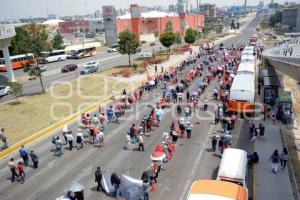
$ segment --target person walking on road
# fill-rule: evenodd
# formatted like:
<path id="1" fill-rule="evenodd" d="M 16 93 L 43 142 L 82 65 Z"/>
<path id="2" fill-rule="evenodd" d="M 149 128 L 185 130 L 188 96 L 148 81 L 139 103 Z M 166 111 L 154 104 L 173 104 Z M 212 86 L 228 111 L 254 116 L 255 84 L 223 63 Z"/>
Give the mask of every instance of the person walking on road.
<path id="1" fill-rule="evenodd" d="M 144 197 L 143 200 L 149 200 L 150 192 L 150 182 L 143 181 L 142 185 Z"/>
<path id="2" fill-rule="evenodd" d="M 111 185 L 113 185 L 115 189 L 114 193 L 116 200 L 118 200 L 118 199 L 120 195 L 120 187 L 121 181 L 119 177 L 116 173 L 112 173 L 110 181 L 111 181 Z"/>
<path id="3" fill-rule="evenodd" d="M 192 128 L 192 124 L 191 126 L 190 122 L 187 122 L 186 129 L 185 127 L 187 134 L 187 138 L 191 138 Z"/>
<path id="4" fill-rule="evenodd" d="M 186 95 L 186 100 L 188 103 L 190 98 L 190 94 L 189 90 L 187 90 Z"/>
<path id="5" fill-rule="evenodd" d="M 3 149 L 2 147 L 3 150 L 8 148 L 8 146 L 7 137 L 5 133 L 5 129 L 3 128 L 1 128 L 0 133 L 0 138 L 3 144 Z"/>
<path id="6" fill-rule="evenodd" d="M 14 161 L 14 157 L 13 159 L 12 157 L 8 163 L 8 166 L 11 172 L 11 182 L 14 182 L 15 181 L 15 177 L 19 178 L 19 176 L 16 172 L 16 165 Z"/>
<path id="7" fill-rule="evenodd" d="M 66 124 L 63 128 L 63 136 L 65 141 L 64 145 L 68 145 L 68 142 L 66 134 L 69 132 L 68 126 Z"/>
<path id="8" fill-rule="evenodd" d="M 182 109 L 180 105 L 177 105 L 177 109 L 176 107 L 178 116 L 181 116 L 182 112 Z"/>
<path id="9" fill-rule="evenodd" d="M 286 147 L 284 147 L 282 152 L 280 156 L 280 161 L 282 170 L 284 170 L 285 169 L 288 158 L 288 152 Z"/>
<path id="10" fill-rule="evenodd" d="M 66 135 L 69 146 L 70 151 L 72 151 L 73 147 L 73 136 L 71 131 L 66 134 Z"/>
<path id="11" fill-rule="evenodd" d="M 145 151 L 144 146 L 143 139 L 143 135 L 141 134 L 138 135 L 138 140 L 139 146 L 138 147 L 139 151 Z"/>
<path id="12" fill-rule="evenodd" d="M 216 132 L 215 130 L 211 136 L 210 135 L 212 142 L 212 151 L 215 152 L 216 152 L 216 148 L 218 140 L 219 140 L 219 136 Z"/>
<path id="13" fill-rule="evenodd" d="M 100 167 L 97 167 L 97 168 L 95 172 L 95 181 L 97 184 L 97 191 L 100 191 L 100 187 L 103 192 L 106 192 L 102 185 L 102 172 Z"/>
<path id="14" fill-rule="evenodd" d="M 203 110 L 206 111 L 207 111 L 208 107 L 208 99 L 206 98 L 205 97 Z"/>
<path id="15" fill-rule="evenodd" d="M 24 147 L 24 146 L 23 144 L 19 150 L 20 156 L 22 158 L 25 165 L 26 166 L 28 166 L 29 156 L 28 149 Z"/>
<path id="16" fill-rule="evenodd" d="M 25 166 L 23 162 L 21 160 L 19 163 L 18 161 L 17 167 L 20 179 L 21 179 L 21 183 L 22 185 L 25 181 L 25 172 L 24 168 L 25 170 Z"/>
<path id="17" fill-rule="evenodd" d="M 31 150 L 30 153 L 31 154 L 29 154 L 33 164 L 33 168 L 36 169 L 38 168 L 39 161 L 39 157 L 37 156 L 33 150 Z"/>
<path id="18" fill-rule="evenodd" d="M 278 169 L 279 157 L 278 150 L 275 150 L 272 154 L 269 160 L 272 164 L 272 171 L 275 175 L 276 174 Z"/>
<path id="19" fill-rule="evenodd" d="M 62 150 L 62 146 L 63 146 L 62 142 L 59 137 L 58 135 L 55 141 L 55 145 L 56 147 L 55 151 L 55 155 L 59 157 L 63 154 Z"/>
<path id="20" fill-rule="evenodd" d="M 265 126 L 260 123 L 259 126 L 259 137 L 258 135 L 259 138 L 257 139 L 261 140 L 259 139 L 264 136 L 265 130 Z"/>
<path id="21" fill-rule="evenodd" d="M 79 128 L 76 134 L 76 140 L 77 146 L 77 150 L 79 150 L 79 148 L 83 148 L 83 135 L 80 129 Z"/>

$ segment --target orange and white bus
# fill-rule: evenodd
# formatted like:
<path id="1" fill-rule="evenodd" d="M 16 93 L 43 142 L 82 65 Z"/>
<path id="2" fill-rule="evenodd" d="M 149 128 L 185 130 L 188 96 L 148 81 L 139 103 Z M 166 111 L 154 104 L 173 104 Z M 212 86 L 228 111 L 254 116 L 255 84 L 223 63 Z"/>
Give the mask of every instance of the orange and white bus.
<path id="1" fill-rule="evenodd" d="M 18 55 L 12 56 L 10 57 L 13 69 L 14 70 L 22 68 L 26 65 L 34 62 L 34 55 L 31 53 L 27 53 L 29 54 Z M 7 71 L 7 67 L 5 66 L 5 62 L 4 58 L 0 58 L 0 72 L 5 72 Z"/>
<path id="2" fill-rule="evenodd" d="M 199 180 L 194 182 L 193 182 L 188 195 L 187 200 L 248 200 L 248 189 L 237 184 L 229 182 L 213 180 Z"/>

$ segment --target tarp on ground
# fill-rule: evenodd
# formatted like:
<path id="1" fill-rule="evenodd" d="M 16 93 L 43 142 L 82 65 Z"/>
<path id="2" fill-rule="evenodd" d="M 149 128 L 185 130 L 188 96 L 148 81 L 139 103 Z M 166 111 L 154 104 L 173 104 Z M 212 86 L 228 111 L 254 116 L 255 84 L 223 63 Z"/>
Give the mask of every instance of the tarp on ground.
<path id="1" fill-rule="evenodd" d="M 132 178 L 128 176 L 118 174 L 119 178 L 120 176 L 121 183 L 120 188 L 121 198 L 122 198 L 126 200 L 138 200 L 142 198 L 143 196 L 143 194 L 142 181 L 137 179 Z M 103 174 L 103 186 L 106 192 L 111 194 L 112 193 L 114 192 L 114 187 L 111 183 L 110 179 L 113 172 L 104 171 Z"/>

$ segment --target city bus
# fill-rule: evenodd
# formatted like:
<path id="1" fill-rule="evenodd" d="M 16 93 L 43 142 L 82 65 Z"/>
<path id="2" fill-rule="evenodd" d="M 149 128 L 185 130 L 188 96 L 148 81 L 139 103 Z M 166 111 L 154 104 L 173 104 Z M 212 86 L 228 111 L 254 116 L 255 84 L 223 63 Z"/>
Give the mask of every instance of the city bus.
<path id="1" fill-rule="evenodd" d="M 80 47 L 78 48 L 78 47 L 70 50 L 70 58 L 77 59 L 88 57 L 90 57 L 96 55 L 96 47 Z"/>
<path id="2" fill-rule="evenodd" d="M 214 180 L 200 180 L 193 182 L 193 183 L 189 191 L 188 196 L 186 200 L 248 200 L 248 189 L 237 184 L 229 182 Z"/>
<path id="3" fill-rule="evenodd" d="M 24 67 L 25 65 L 30 64 L 34 62 L 34 55 L 32 53 L 28 53 L 26 54 L 11 56 L 10 58 L 12 65 L 13 70 L 19 69 Z M 7 71 L 7 67 L 5 66 L 5 62 L 4 58 L 0 58 L 0 72 L 5 72 Z"/>
<path id="4" fill-rule="evenodd" d="M 40 59 L 39 60 L 40 63 L 46 63 L 59 61 L 66 60 L 67 58 L 67 56 L 65 50 L 54 50 L 50 52 L 41 52 L 41 54 L 42 54 Z"/>

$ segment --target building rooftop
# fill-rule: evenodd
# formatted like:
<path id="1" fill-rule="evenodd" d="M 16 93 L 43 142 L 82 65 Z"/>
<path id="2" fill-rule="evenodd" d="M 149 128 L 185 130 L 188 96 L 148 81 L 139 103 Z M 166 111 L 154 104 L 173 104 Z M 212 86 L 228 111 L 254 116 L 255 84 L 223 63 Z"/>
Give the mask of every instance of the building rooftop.
<path id="1" fill-rule="evenodd" d="M 41 24 L 45 25 L 54 26 L 58 26 L 60 22 L 66 22 L 63 20 L 56 19 L 53 19 L 45 21 Z"/>
<path id="2" fill-rule="evenodd" d="M 166 12 L 155 11 L 151 11 L 149 12 L 142 12 L 141 14 L 142 18 L 154 18 L 167 17 L 178 16 L 178 14 L 177 13 L 169 12 L 170 13 Z M 118 18 L 116 19 L 129 19 L 131 18 L 131 14 L 129 13 L 126 14 L 121 16 L 116 17 Z"/>

